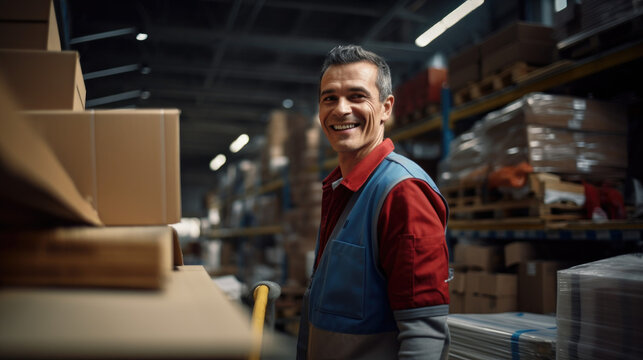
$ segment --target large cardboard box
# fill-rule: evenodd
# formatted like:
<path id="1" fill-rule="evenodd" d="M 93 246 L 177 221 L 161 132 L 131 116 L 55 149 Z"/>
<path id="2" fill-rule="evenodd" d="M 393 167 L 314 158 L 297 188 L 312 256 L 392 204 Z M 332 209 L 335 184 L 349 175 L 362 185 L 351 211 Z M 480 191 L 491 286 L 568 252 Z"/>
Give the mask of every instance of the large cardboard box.
<path id="1" fill-rule="evenodd" d="M 35 128 L 47 142 L 74 181 L 79 191 L 96 209 L 101 220 L 108 225 L 159 225 L 180 222 L 181 213 L 179 147 L 179 109 L 150 109 L 142 110 L 53 111 L 28 111 L 24 112 Z"/>
<path id="2" fill-rule="evenodd" d="M 55 51 L 60 51 L 61 47 L 55 11 L 52 0 L 24 0 L 20 1 L 4 0 L 0 0 L 0 48 L 17 49 L 33 49 Z"/>
<path id="3" fill-rule="evenodd" d="M 164 289 L 156 291 L 107 290 L 40 288 L 0 288 L 0 358 L 116 359 L 248 359 L 252 341 L 249 316 L 241 307 L 229 301 L 224 292 L 215 285 L 202 266 L 183 266 L 172 272 Z M 263 355 L 270 356 L 270 344 L 282 345 L 266 333 Z"/>
<path id="4" fill-rule="evenodd" d="M 565 266 L 563 263 L 555 261 L 534 260 L 521 263 L 519 269 L 518 291 L 519 311 L 547 314 L 556 312 L 557 271 Z"/>
<path id="5" fill-rule="evenodd" d="M 10 90 L 14 95 L 19 106 L 24 109 L 33 110 L 55 109 L 76 110 L 83 110 L 85 107 L 86 91 L 79 60 L 79 54 L 73 51 L 15 50 L 0 50 L 0 69 Z"/>
<path id="6" fill-rule="evenodd" d="M 6 86 L 0 71 L 0 109 L 2 109 L 2 119 L 0 123 L 0 185 L 0 227 L 27 227 L 69 224 L 102 225 L 93 207 L 81 196 L 72 180 L 48 145 L 39 135 L 31 125 L 17 109 L 12 94 Z"/>
<path id="7" fill-rule="evenodd" d="M 79 286 L 160 289 L 172 270 L 173 259 L 172 254 L 173 238 L 172 229 L 167 226 L 146 227 L 59 227 L 50 229 L 10 231 L 0 232 L 0 284 L 7 285 L 36 286 Z"/>
<path id="8" fill-rule="evenodd" d="M 554 60 L 555 52 L 555 43 L 552 28 L 538 24 L 520 22 L 516 22 L 504 28 L 485 39 L 480 45 L 481 57 L 481 68 L 482 76 L 486 76 L 492 73 L 516 62 L 525 62 L 529 64 L 542 65 L 549 64 Z"/>

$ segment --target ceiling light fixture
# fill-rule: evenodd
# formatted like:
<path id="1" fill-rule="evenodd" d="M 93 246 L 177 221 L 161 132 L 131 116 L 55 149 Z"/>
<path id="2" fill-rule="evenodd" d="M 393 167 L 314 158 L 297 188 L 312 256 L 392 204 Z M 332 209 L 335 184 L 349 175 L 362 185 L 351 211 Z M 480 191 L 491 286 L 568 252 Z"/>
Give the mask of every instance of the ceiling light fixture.
<path id="1" fill-rule="evenodd" d="M 218 154 L 217 156 L 212 159 L 209 166 L 212 171 L 216 171 L 224 165 L 226 161 L 226 157 L 222 154 Z"/>
<path id="2" fill-rule="evenodd" d="M 147 39 L 148 38 L 148 34 L 144 33 L 139 33 L 136 35 L 136 39 L 140 41 L 143 41 Z"/>
<path id="3" fill-rule="evenodd" d="M 293 107 L 294 104 L 293 100 L 288 98 L 283 100 L 282 105 L 285 109 L 289 109 Z"/>
<path id="4" fill-rule="evenodd" d="M 415 40 L 415 44 L 419 47 L 425 47 L 448 29 L 459 21 L 472 11 L 484 3 L 484 0 L 467 0 L 461 5 L 435 24 Z"/>
<path id="5" fill-rule="evenodd" d="M 229 148 L 232 153 L 236 153 L 242 149 L 249 141 L 249 136 L 246 134 L 241 134 L 239 137 L 230 144 Z"/>

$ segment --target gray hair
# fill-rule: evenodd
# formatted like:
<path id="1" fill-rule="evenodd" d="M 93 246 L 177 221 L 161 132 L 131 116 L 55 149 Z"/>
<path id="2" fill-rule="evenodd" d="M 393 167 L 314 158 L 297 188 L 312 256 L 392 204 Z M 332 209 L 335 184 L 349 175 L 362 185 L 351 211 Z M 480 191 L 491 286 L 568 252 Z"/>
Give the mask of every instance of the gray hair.
<path id="1" fill-rule="evenodd" d="M 329 51 L 323 63 L 320 77 L 320 81 L 324 74 L 331 65 L 342 65 L 354 63 L 362 61 L 366 61 L 376 65 L 378 69 L 376 83 L 380 95 L 379 98 L 380 102 L 384 102 L 389 95 L 392 95 L 392 85 L 390 69 L 388 65 L 384 59 L 375 53 L 368 51 L 357 45 L 339 45 Z"/>

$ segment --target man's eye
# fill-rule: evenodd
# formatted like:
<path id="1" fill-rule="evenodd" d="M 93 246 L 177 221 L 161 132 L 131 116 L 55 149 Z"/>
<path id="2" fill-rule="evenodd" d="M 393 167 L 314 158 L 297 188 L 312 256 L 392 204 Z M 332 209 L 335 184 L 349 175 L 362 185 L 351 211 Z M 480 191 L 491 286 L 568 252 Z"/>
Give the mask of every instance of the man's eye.
<path id="1" fill-rule="evenodd" d="M 363 94 L 355 94 L 351 95 L 351 98 L 356 99 L 366 98 L 365 97 L 365 95 Z"/>
<path id="2" fill-rule="evenodd" d="M 332 101 L 336 100 L 336 97 L 334 96 L 327 96 L 323 98 L 322 97 L 322 101 L 326 102 L 328 101 Z"/>

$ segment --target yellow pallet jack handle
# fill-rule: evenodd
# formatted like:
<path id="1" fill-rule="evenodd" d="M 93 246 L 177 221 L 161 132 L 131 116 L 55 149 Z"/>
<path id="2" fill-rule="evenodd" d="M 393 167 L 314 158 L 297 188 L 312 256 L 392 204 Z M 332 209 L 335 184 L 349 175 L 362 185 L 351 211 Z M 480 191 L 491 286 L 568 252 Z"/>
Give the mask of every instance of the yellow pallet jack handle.
<path id="1" fill-rule="evenodd" d="M 271 313 L 268 318 L 270 327 L 274 327 L 274 310 L 275 300 L 281 295 L 281 289 L 278 284 L 270 281 L 261 281 L 255 285 L 253 292 L 254 304 L 252 313 L 251 326 L 252 342 L 249 360 L 259 360 L 262 346 L 264 325 L 266 318 L 266 310 L 270 307 Z"/>

